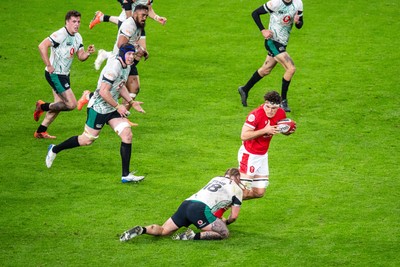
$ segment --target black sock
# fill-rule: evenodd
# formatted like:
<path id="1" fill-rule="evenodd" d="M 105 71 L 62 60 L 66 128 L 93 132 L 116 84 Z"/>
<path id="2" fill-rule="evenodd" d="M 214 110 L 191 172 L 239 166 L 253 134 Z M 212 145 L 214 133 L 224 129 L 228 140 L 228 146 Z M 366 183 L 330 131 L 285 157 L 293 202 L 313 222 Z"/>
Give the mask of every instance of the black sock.
<path id="1" fill-rule="evenodd" d="M 41 105 L 41 109 L 44 111 L 49 111 L 50 109 L 49 110 L 50 103 L 45 103 Z"/>
<path id="2" fill-rule="evenodd" d="M 259 81 L 264 78 L 259 75 L 258 71 L 255 71 L 255 72 L 246 84 L 246 85 L 243 86 L 243 89 L 247 94 L 253 86 Z"/>
<path id="3" fill-rule="evenodd" d="M 110 16 L 108 15 L 104 15 L 103 18 L 103 22 L 109 22 Z"/>
<path id="4" fill-rule="evenodd" d="M 71 137 L 60 144 L 53 147 L 52 151 L 55 153 L 57 153 L 63 150 L 68 149 L 74 148 L 80 146 L 79 142 L 78 141 L 78 136 L 75 136 Z"/>
<path id="5" fill-rule="evenodd" d="M 127 176 L 129 173 L 129 167 L 130 163 L 131 155 L 132 144 L 129 144 L 122 142 L 121 141 L 120 152 L 122 163 L 122 176 Z"/>
<path id="6" fill-rule="evenodd" d="M 196 233 L 193 240 L 200 240 L 200 232 L 198 233 Z"/>
<path id="7" fill-rule="evenodd" d="M 38 133 L 42 133 L 47 131 L 47 127 L 42 125 L 40 125 L 37 130 Z"/>
<path id="8" fill-rule="evenodd" d="M 281 94 L 282 100 L 286 100 L 287 98 L 287 94 L 290 82 L 290 80 L 288 81 L 283 78 L 282 79 L 282 87 Z"/>
<path id="9" fill-rule="evenodd" d="M 89 100 L 94 94 L 94 92 L 90 92 L 89 96 Z"/>
<path id="10" fill-rule="evenodd" d="M 142 230 L 142 234 L 146 234 L 147 232 L 147 231 L 146 227 L 142 227 L 143 231 Z"/>

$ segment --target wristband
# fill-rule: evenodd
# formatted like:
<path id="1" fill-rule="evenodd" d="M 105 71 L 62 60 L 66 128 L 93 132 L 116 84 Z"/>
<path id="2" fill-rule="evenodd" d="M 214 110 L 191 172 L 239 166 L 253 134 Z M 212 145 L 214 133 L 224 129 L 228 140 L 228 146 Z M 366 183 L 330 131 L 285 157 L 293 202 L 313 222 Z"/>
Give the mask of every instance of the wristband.
<path id="1" fill-rule="evenodd" d="M 156 21 L 158 21 L 160 17 L 157 15 L 155 15 L 153 19 Z"/>
<path id="2" fill-rule="evenodd" d="M 131 105 L 135 102 L 134 101 L 132 98 L 128 103 Z"/>
<path id="3" fill-rule="evenodd" d="M 118 102 L 116 106 L 113 107 L 116 109 L 118 109 L 120 105 L 119 104 Z"/>

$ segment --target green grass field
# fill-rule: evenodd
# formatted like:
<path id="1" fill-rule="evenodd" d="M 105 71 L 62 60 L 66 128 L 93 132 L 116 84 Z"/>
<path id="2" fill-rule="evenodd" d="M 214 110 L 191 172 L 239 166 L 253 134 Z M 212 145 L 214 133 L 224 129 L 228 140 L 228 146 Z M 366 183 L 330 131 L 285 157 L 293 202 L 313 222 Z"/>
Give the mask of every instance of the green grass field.
<path id="1" fill-rule="evenodd" d="M 0 45 L 0 126 L 0 266 L 391 266 L 400 266 L 400 166 L 400 104 L 398 98 L 400 80 L 399 69 L 400 56 L 398 39 L 400 4 L 395 1 L 328 1 L 304 0 L 304 26 L 302 30 L 293 29 L 288 51 L 296 63 L 297 71 L 289 91 L 289 101 L 293 112 L 288 115 L 298 123 L 297 132 L 291 136 L 275 136 L 270 149 L 270 185 L 264 198 L 245 202 L 238 221 L 230 226 L 231 236 L 228 240 L 209 242 L 177 242 L 170 239 L 142 236 L 127 243 L 119 243 L 119 234 L 134 225 L 161 224 L 173 213 L 178 205 L 212 178 L 237 165 L 237 151 L 240 145 L 240 130 L 247 114 L 260 103 L 265 92 L 274 89 L 279 91 L 283 70 L 279 65 L 271 75 L 256 85 L 250 93 L 248 108 L 242 108 L 237 90 L 263 62 L 265 55 L 262 38 L 250 15 L 263 1 L 226 1 L 209 3 L 200 1 L 155 1 L 154 10 L 169 19 L 165 27 L 149 20 L 146 28 L 149 60 L 139 64 L 142 91 L 138 99 L 144 102 L 145 114 L 135 114 L 130 118 L 139 124 L 134 133 L 132 168 L 148 177 L 140 184 L 127 185 L 120 182 L 119 137 L 107 127 L 93 146 L 61 152 L 50 169 L 46 168 L 44 160 L 50 140 L 34 140 L 33 134 L 39 124 L 31 118 L 37 99 L 52 101 L 51 91 L 44 77 L 44 66 L 37 48 L 42 39 L 63 26 L 65 13 L 72 8 L 82 12 L 81 32 L 86 47 L 93 43 L 98 48 L 111 49 L 116 38 L 116 26 L 103 23 L 89 31 L 88 24 L 97 8 L 109 14 L 119 15 L 120 10 L 117 1 L 4 1 L 0 2 L 0 30 L 2 34 Z M 49 129 L 58 143 L 83 131 L 86 113 L 76 110 L 61 114 Z M 99 73 L 93 69 L 94 56 L 86 62 L 74 61 L 71 76 L 72 88 L 78 98 L 85 89 L 95 89 Z"/>

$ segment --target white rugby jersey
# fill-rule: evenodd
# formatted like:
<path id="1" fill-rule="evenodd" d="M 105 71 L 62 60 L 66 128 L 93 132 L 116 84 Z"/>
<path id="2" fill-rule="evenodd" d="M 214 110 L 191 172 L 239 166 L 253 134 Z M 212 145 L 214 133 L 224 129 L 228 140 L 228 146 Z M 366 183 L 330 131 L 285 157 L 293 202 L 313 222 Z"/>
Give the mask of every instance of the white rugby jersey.
<path id="1" fill-rule="evenodd" d="M 292 0 L 292 3 L 288 5 L 285 4 L 283 0 L 271 0 L 264 4 L 264 9 L 268 12 L 270 12 L 269 31 L 270 29 L 273 33 L 272 41 L 273 40 L 287 46 L 290 35 L 291 30 L 293 26 L 294 21 L 294 17 L 298 11 L 303 11 L 303 4 L 301 0 Z"/>
<path id="2" fill-rule="evenodd" d="M 153 1 L 151 0 L 135 0 L 137 1 L 133 1 L 132 6 L 132 12 L 134 11 L 136 6 L 140 4 L 142 5 L 146 5 L 147 6 L 152 5 Z M 123 9 L 121 13 L 118 18 L 118 20 L 122 22 L 126 20 L 126 13 L 124 9 Z"/>
<path id="3" fill-rule="evenodd" d="M 70 72 L 70 70 L 74 56 L 78 51 L 79 49 L 83 49 L 83 41 L 81 36 L 78 32 L 73 35 L 71 35 L 67 30 L 65 26 L 57 31 L 51 34 L 48 38 L 52 44 L 50 56 L 50 63 L 55 69 L 54 73 L 57 74 L 68 75 Z M 46 69 L 47 72 L 47 66 Z"/>
<path id="4" fill-rule="evenodd" d="M 114 56 L 108 60 L 107 63 L 103 69 L 98 80 L 97 88 L 94 93 L 90 100 L 87 106 L 93 108 L 97 112 L 101 114 L 105 114 L 110 113 L 116 110 L 116 109 L 105 101 L 99 94 L 101 85 L 104 82 L 111 84 L 111 88 L 110 92 L 114 100 L 117 102 L 120 94 L 120 90 L 126 82 L 130 71 L 130 66 L 123 68 L 121 62 Z"/>
<path id="5" fill-rule="evenodd" d="M 210 208 L 213 213 L 219 209 L 228 207 L 232 205 L 237 206 L 241 206 L 243 196 L 243 192 L 241 188 L 233 181 L 228 178 L 224 177 L 216 177 L 211 179 L 209 183 L 203 188 L 199 191 L 185 200 L 191 200 L 203 202 L 205 204 Z"/>
<path id="6" fill-rule="evenodd" d="M 117 45 L 119 35 L 123 35 L 128 38 L 128 42 L 136 47 L 137 42 L 138 42 L 141 37 L 141 35 L 142 29 L 137 27 L 136 23 L 132 17 L 130 17 L 122 23 L 118 31 L 117 38 L 113 50 L 113 55 L 117 55 L 119 51 L 119 49 Z"/>

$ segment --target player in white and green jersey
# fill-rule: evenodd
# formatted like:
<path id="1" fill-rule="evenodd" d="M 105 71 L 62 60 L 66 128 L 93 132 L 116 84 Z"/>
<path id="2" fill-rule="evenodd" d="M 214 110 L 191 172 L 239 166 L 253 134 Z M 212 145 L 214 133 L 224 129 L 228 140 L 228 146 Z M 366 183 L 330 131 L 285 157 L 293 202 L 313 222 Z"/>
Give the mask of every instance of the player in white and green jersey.
<path id="1" fill-rule="evenodd" d="M 133 14 L 133 15 L 123 22 L 120 27 L 117 34 L 117 39 L 114 45 L 113 52 L 104 52 L 104 50 L 99 51 L 99 54 L 96 60 L 97 62 L 101 56 L 101 61 L 104 61 L 105 59 L 114 57 L 118 52 L 119 47 L 123 44 L 128 43 L 133 44 L 137 50 L 135 57 L 135 61 L 131 68 L 126 85 L 130 93 L 132 98 L 136 98 L 136 96 L 140 90 L 139 75 L 136 66 L 141 58 L 141 57 L 145 57 L 147 60 L 148 54 L 146 47 L 145 36 L 141 35 L 144 30 L 146 22 L 148 15 L 148 6 L 144 5 L 137 5 Z M 81 97 L 78 102 L 78 109 L 80 110 L 82 106 L 86 104 L 91 96 L 91 94 L 86 92 Z M 123 103 L 129 110 L 130 108 L 129 103 Z M 102 57 L 100 53 L 107 53 L 106 57 Z"/>
<path id="2" fill-rule="evenodd" d="M 118 27 L 128 18 L 132 16 L 132 13 L 138 5 L 144 5 L 148 6 L 149 12 L 149 17 L 153 19 L 163 25 L 165 25 L 167 18 L 163 17 L 156 14 L 152 6 L 153 4 L 153 0 L 116 0 L 121 4 L 122 10 L 119 16 L 113 16 L 107 15 L 100 11 L 96 11 L 94 18 L 90 21 L 89 28 L 92 29 L 96 25 L 102 22 L 111 22 L 118 25 Z"/>
<path id="3" fill-rule="evenodd" d="M 81 15 L 78 11 L 72 10 L 67 13 L 65 17 L 65 26 L 53 33 L 42 41 L 39 46 L 39 50 L 43 61 L 46 65 L 45 74 L 46 79 L 53 89 L 54 102 L 45 102 L 39 99 L 36 103 L 36 108 L 33 115 L 35 121 L 38 121 L 41 115 L 46 111 L 46 115 L 43 121 L 34 134 L 34 138 L 47 138 L 54 139 L 55 137 L 48 134 L 47 129 L 61 111 L 69 111 L 75 109 L 77 102 L 74 94 L 70 86 L 70 70 L 75 54 L 80 61 L 85 61 L 95 50 L 94 45 L 89 45 L 88 50 L 85 52 L 81 35 L 78 32 L 81 20 Z M 50 49 L 50 57 L 47 53 Z"/>
<path id="4" fill-rule="evenodd" d="M 286 49 L 289 39 L 291 30 L 294 24 L 299 30 L 303 25 L 303 4 L 301 0 L 271 0 L 253 11 L 252 16 L 256 24 L 260 30 L 265 40 L 265 47 L 269 53 L 263 65 L 255 72 L 244 86 L 240 86 L 238 90 L 241 97 L 242 106 L 247 106 L 247 100 L 249 92 L 253 86 L 265 76 L 271 73 L 271 72 L 278 62 L 280 64 L 286 69 L 282 79 L 281 95 L 282 99 L 282 107 L 286 112 L 290 112 L 291 110 L 288 105 L 287 94 L 291 80 L 296 70 L 294 63 L 290 56 L 286 51 Z M 270 14 L 269 29 L 265 29 L 260 17 L 262 14 Z"/>
<path id="5" fill-rule="evenodd" d="M 119 54 L 114 58 L 109 60 L 101 73 L 95 93 L 88 105 L 87 114 L 87 118 L 84 131 L 81 135 L 72 137 L 57 145 L 50 145 L 48 151 L 46 158 L 46 166 L 50 169 L 57 154 L 63 150 L 83 146 L 91 145 L 98 137 L 104 125 L 107 124 L 118 134 L 121 139 L 120 153 L 122 164 L 122 175 L 121 180 L 123 183 L 130 182 L 137 182 L 143 180 L 145 176 L 137 176 L 130 172 L 130 162 L 132 146 L 132 133 L 131 129 L 132 123 L 126 118 L 130 113 L 123 105 L 118 104 L 118 98 L 121 97 L 131 104 L 133 108 L 139 112 L 145 113 L 141 106 L 141 102 L 134 101 L 130 96 L 125 85 L 129 73 L 130 67 L 133 63 L 136 49 L 130 44 L 123 44 L 119 50 Z"/>
<path id="6" fill-rule="evenodd" d="M 227 225 L 234 222 L 238 217 L 242 201 L 244 187 L 240 182 L 240 171 L 236 168 L 231 168 L 226 171 L 224 176 L 215 177 L 208 182 L 204 187 L 181 203 L 177 210 L 162 226 L 155 224 L 144 227 L 140 226 L 136 226 L 131 229 L 124 232 L 120 237 L 120 241 L 127 241 L 141 234 L 147 234 L 157 236 L 166 236 L 172 234 L 182 227 L 187 227 L 192 224 L 202 231 L 195 233 L 189 228 L 183 233 L 172 236 L 176 240 L 211 240 L 224 239 L 229 237 L 229 232 Z M 213 213 L 222 208 L 231 208 L 231 212 L 228 218 L 219 218 Z"/>

